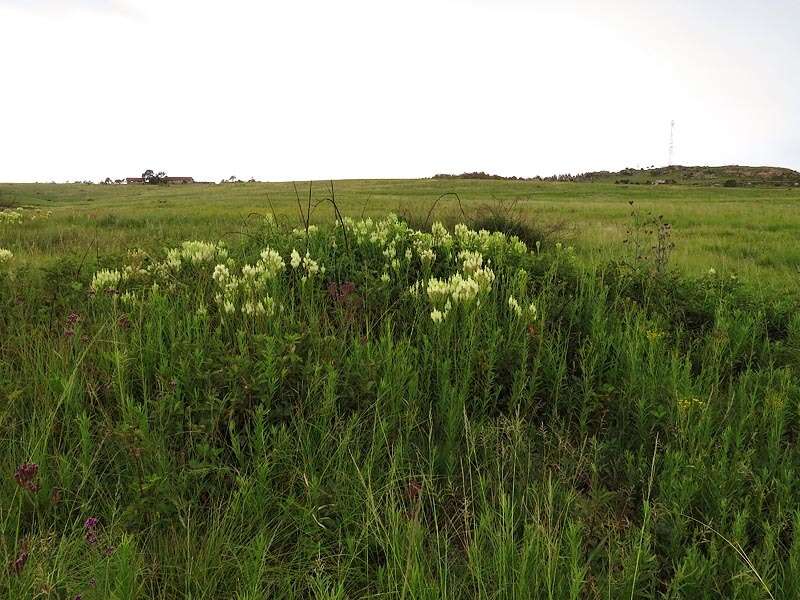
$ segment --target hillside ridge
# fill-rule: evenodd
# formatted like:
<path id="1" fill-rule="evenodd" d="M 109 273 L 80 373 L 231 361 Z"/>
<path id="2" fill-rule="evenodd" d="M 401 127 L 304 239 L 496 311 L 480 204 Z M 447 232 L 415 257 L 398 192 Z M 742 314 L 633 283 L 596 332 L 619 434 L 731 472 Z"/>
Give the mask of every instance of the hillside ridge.
<path id="1" fill-rule="evenodd" d="M 458 175 L 450 174 L 434 174 L 434 179 L 484 179 L 538 181 L 603 182 L 621 184 L 672 184 L 695 185 L 718 185 L 732 187 L 755 185 L 784 186 L 800 186 L 800 172 L 785 167 L 728 165 L 722 166 L 696 166 L 670 165 L 661 167 L 635 168 L 627 168 L 617 171 L 595 171 L 576 174 L 560 174 L 544 177 L 538 176 L 529 178 L 512 176 L 508 177 L 480 172 L 463 173 Z"/>

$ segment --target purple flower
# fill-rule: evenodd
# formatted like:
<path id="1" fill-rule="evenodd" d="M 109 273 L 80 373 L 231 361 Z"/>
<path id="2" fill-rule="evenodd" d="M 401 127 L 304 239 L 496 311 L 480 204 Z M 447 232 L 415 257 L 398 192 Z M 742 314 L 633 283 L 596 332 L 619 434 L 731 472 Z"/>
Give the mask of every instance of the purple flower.
<path id="1" fill-rule="evenodd" d="M 67 323 L 70 325 L 75 325 L 82 318 L 78 314 L 73 312 L 68 315 L 67 319 Z"/>
<path id="2" fill-rule="evenodd" d="M 84 531 L 85 539 L 88 544 L 92 545 L 96 544 L 97 540 L 97 527 L 99 523 L 99 519 L 96 517 L 88 517 L 84 523 Z"/>
<path id="3" fill-rule="evenodd" d="M 90 517 L 85 520 L 84 527 L 87 529 L 94 529 L 99 523 L 99 519 L 96 517 Z"/>
<path id="4" fill-rule="evenodd" d="M 37 492 L 40 486 L 34 481 L 38 472 L 38 465 L 34 463 L 22 463 L 17 469 L 14 476 L 15 481 L 23 488 L 33 493 Z"/>

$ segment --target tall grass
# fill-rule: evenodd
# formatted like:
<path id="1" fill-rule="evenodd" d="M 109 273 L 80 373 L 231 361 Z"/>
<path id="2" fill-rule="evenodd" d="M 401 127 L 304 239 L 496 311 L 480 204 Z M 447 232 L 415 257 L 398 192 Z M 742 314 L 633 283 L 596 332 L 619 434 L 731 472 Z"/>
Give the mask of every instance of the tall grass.
<path id="1" fill-rule="evenodd" d="M 800 596 L 800 527 L 797 438 L 800 403 L 800 318 L 794 297 L 766 303 L 729 278 L 711 274 L 695 279 L 618 262 L 588 267 L 562 246 L 525 247 L 516 237 L 440 227 L 423 233 L 392 217 L 381 221 L 344 221 L 292 231 L 272 220 L 253 222 L 239 244 L 182 245 L 168 254 L 137 252 L 58 263 L 41 275 L 6 264 L 0 281 L 0 597 L 163 598 L 790 598 Z M 465 294 L 430 292 L 430 282 L 456 276 L 483 283 Z M 117 269 L 120 277 L 94 275 L 102 268 Z"/>

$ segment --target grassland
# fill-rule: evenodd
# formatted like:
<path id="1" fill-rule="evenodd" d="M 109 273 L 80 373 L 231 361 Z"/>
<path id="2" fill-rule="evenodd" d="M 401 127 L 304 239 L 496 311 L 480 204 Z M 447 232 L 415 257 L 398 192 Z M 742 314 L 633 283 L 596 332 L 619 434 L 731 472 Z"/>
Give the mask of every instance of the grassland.
<path id="1" fill-rule="evenodd" d="M 390 211 L 403 215 L 425 215 L 441 194 L 456 191 L 469 215 L 482 205 L 515 201 L 534 223 L 550 224 L 564 222 L 569 230 L 562 233 L 584 259 L 602 262 L 625 251 L 622 243 L 631 222 L 629 200 L 643 213 L 662 214 L 673 227 L 673 264 L 691 275 L 700 275 L 713 268 L 722 273 L 736 275 L 774 293 L 800 289 L 800 244 L 796 243 L 800 225 L 800 188 L 729 189 L 682 186 L 622 186 L 610 184 L 591 184 L 484 181 L 389 180 L 336 182 L 336 198 L 344 215 L 381 217 Z M 0 205 L 32 206 L 54 211 L 51 220 L 22 229 L 0 231 L 2 238 L 20 249 L 23 260 L 35 262 L 85 251 L 91 246 L 94 253 L 124 252 L 128 247 L 144 245 L 155 250 L 187 238 L 234 240 L 251 213 L 266 214 L 272 211 L 296 223 L 299 217 L 292 183 L 209 186 L 169 186 L 0 185 Z M 450 222 L 463 219 L 452 196 L 442 200 L 432 216 Z M 326 202 L 314 212 L 313 221 L 328 222 L 334 214 Z M 315 200 L 327 197 L 327 183 L 317 183 L 314 192 Z M 299 193 L 305 202 L 308 186 L 299 183 Z"/>
<path id="2" fill-rule="evenodd" d="M 20 222 L 0 224 L 0 247 L 11 251 L 0 263 L 0 598 L 514 598 L 745 598 L 800 598 L 800 300 L 797 190 L 658 187 L 489 181 L 337 181 L 335 195 L 343 220 L 323 201 L 308 221 L 307 187 L 300 188 L 300 208 L 292 184 L 164 187 L 0 186 L 0 204 L 26 207 Z M 641 222 L 648 210 L 663 215 L 673 229 L 635 225 L 630 200 Z M 643 261 L 622 239 L 639 241 L 649 258 Z M 562 221 L 568 224 L 545 239 L 541 232 Z M 322 201 L 330 192 L 320 183 L 313 197 Z M 521 216 L 503 209 L 516 200 Z"/>

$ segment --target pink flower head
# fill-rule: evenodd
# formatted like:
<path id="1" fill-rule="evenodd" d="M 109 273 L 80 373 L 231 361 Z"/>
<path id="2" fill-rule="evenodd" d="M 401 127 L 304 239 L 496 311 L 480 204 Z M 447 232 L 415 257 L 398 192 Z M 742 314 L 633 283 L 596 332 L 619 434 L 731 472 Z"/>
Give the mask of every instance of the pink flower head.
<path id="1" fill-rule="evenodd" d="M 23 488 L 33 493 L 37 492 L 39 488 L 38 483 L 34 481 L 38 473 L 38 465 L 34 463 L 22 463 L 17 469 L 14 476 L 15 481 Z"/>

